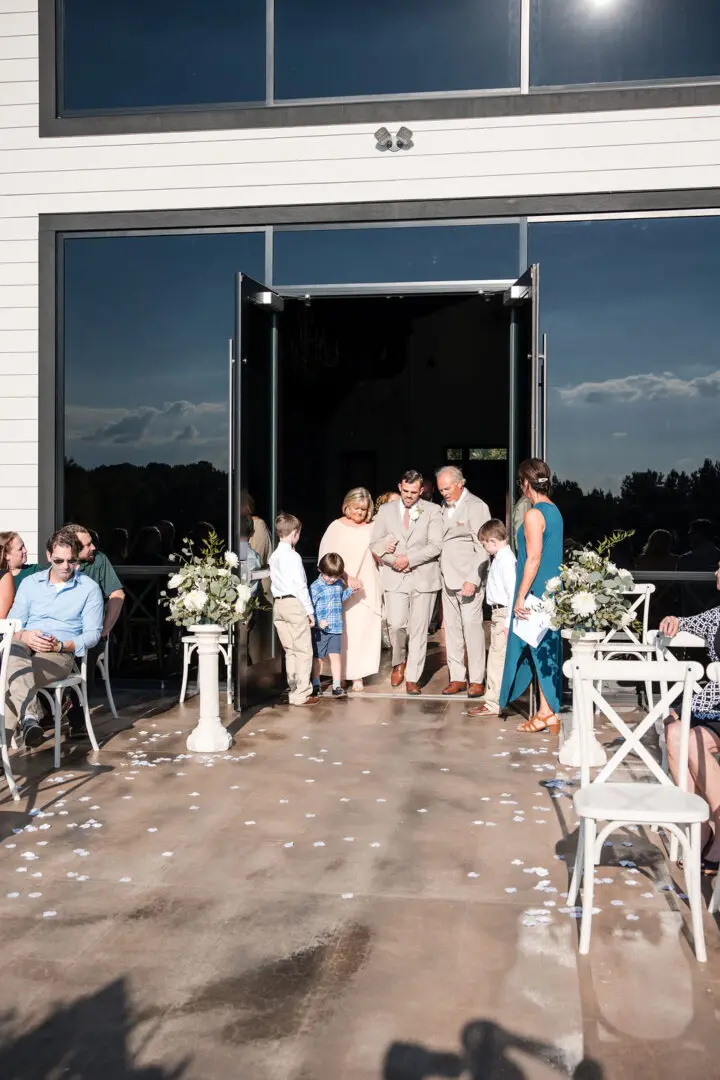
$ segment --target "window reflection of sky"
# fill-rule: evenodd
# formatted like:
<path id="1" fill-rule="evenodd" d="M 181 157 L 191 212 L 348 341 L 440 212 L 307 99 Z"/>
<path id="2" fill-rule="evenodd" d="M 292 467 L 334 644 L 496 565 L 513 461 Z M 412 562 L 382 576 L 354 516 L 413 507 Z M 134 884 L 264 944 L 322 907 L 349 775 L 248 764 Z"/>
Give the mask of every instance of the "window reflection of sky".
<path id="1" fill-rule="evenodd" d="M 530 258 L 541 263 L 541 324 L 549 336 L 549 458 L 559 474 L 583 485 L 615 489 L 631 470 L 695 469 L 706 456 L 716 457 L 720 362 L 716 314 L 720 217 L 530 224 Z M 65 244 L 67 452 L 85 466 L 158 460 L 175 463 L 206 459 L 224 469 L 227 451 L 227 340 L 233 333 L 233 276 L 240 269 L 262 280 L 264 264 L 263 234 L 210 234 L 72 239 Z M 517 268 L 518 226 L 496 226 L 288 231 L 275 233 L 276 282 L 300 284 L 382 280 L 437 280 L 513 276 Z"/>
<path id="2" fill-rule="evenodd" d="M 64 0 L 64 109 L 104 111 L 264 102 L 269 90 L 279 100 L 503 89 L 519 85 L 520 41 L 520 0 L 372 0 L 303 0 L 274 0 L 275 87 L 266 87 L 266 0 L 125 0 Z M 713 0 L 532 0 L 530 25 L 531 85 L 539 86 L 720 77 L 720 4 Z"/>
<path id="3" fill-rule="evenodd" d="M 549 457 L 558 474 L 587 488 L 596 485 L 616 492 L 624 475 L 634 470 L 694 470 L 706 457 L 717 458 L 717 421 L 720 404 L 720 347 L 717 324 L 719 217 L 531 224 L 530 228 L 530 257 L 541 265 L 541 308 L 543 329 L 548 333 L 550 385 L 548 428 Z"/>

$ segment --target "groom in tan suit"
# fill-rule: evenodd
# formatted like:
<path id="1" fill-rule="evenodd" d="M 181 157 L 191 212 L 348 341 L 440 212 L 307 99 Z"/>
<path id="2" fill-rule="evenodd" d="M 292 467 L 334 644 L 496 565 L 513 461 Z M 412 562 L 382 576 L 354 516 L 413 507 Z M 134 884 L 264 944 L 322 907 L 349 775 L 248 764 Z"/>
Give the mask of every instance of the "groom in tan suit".
<path id="1" fill-rule="evenodd" d="M 447 465 L 437 473 L 438 488 L 444 500 L 442 511 L 443 535 L 441 562 L 443 585 L 442 599 L 449 681 L 442 694 L 453 695 L 467 691 L 468 697 L 475 698 L 483 695 L 486 664 L 486 650 L 483 617 L 484 588 L 488 565 L 488 557 L 479 539 L 479 530 L 491 517 L 488 505 L 467 490 L 461 469 Z"/>
<path id="2" fill-rule="evenodd" d="M 371 551 L 379 560 L 392 653 L 391 686 L 398 687 L 406 679 L 406 692 L 411 695 L 421 694 L 419 683 L 425 665 L 429 621 L 437 593 L 441 586 L 439 560 L 442 538 L 442 515 L 439 507 L 422 499 L 423 475 L 410 469 L 402 478 L 399 487 L 401 499 L 382 505 L 375 519 L 371 540 Z"/>

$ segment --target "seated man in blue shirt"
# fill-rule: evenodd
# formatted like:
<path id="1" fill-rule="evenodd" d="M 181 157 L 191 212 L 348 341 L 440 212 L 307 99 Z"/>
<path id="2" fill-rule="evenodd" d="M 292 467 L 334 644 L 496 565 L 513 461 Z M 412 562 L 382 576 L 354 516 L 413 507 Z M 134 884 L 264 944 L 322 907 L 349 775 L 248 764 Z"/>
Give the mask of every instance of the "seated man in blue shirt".
<path id="1" fill-rule="evenodd" d="M 47 546 L 48 569 L 35 574 L 21 583 L 7 618 L 21 621 L 22 631 L 16 634 L 9 659 L 6 722 L 8 728 L 13 731 L 19 723 L 25 746 L 30 749 L 39 746 L 44 739 L 36 690 L 71 673 L 74 657 L 80 658 L 98 642 L 103 624 L 103 596 L 98 585 L 78 569 L 80 546 L 75 534 L 61 529 L 51 537 Z"/>

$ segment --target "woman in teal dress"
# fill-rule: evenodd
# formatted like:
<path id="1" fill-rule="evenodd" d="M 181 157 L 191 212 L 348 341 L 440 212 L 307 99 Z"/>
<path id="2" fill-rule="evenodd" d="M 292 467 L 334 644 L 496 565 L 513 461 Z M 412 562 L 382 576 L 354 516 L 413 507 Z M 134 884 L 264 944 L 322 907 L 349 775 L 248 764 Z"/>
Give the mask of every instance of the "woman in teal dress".
<path id="1" fill-rule="evenodd" d="M 529 613 L 526 603 L 528 596 L 543 597 L 548 579 L 558 576 L 563 557 L 563 521 L 559 510 L 550 499 L 551 471 L 545 462 L 535 457 L 521 463 L 518 472 L 518 485 L 522 493 L 532 504 L 525 514 L 518 536 L 518 553 L 516 587 L 513 614 L 517 619 L 526 619 Z M 518 731 L 536 733 L 544 731 L 559 732 L 560 723 L 559 714 L 562 690 L 562 643 L 559 631 L 548 630 L 537 647 L 532 647 L 515 634 L 510 625 L 500 700 L 501 709 L 522 695 L 535 676 L 539 692 L 539 711 L 518 727 Z"/>

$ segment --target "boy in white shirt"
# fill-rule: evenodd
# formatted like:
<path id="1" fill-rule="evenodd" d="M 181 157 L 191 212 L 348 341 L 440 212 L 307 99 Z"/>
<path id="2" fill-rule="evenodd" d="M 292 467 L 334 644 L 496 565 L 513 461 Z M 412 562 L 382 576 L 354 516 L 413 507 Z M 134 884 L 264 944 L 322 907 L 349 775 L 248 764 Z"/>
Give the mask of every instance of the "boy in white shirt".
<path id="1" fill-rule="evenodd" d="M 315 622 L 305 571 L 300 556 L 295 549 L 300 537 L 302 525 L 298 518 L 290 514 L 280 513 L 274 523 L 279 543 L 269 559 L 271 590 L 274 599 L 273 614 L 274 625 L 284 651 L 290 705 L 313 706 L 320 700 L 313 695 L 311 681 L 313 658 L 311 630 Z"/>
<path id="2" fill-rule="evenodd" d="M 513 604 L 516 584 L 516 558 L 508 542 L 506 527 L 500 519 L 490 519 L 479 530 L 478 537 L 483 547 L 492 560 L 487 582 L 485 599 L 492 612 L 491 640 L 487 660 L 486 686 L 484 703 L 468 710 L 469 716 L 497 715 L 500 711 L 499 700 L 506 652 L 509 621 L 508 616 Z"/>

